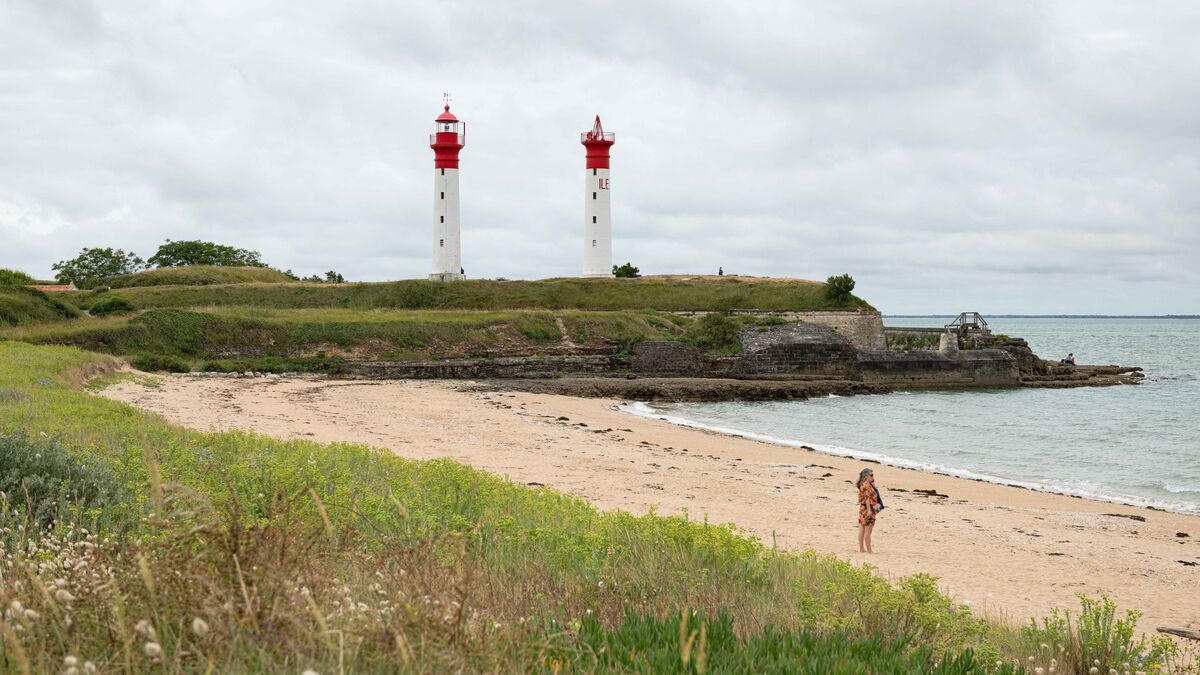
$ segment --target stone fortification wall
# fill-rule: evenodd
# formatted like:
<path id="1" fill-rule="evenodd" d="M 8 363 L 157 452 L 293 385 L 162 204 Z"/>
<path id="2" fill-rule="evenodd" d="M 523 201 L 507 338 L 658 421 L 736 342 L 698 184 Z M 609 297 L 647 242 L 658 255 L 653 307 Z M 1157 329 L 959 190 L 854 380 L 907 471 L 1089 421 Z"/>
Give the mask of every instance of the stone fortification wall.
<path id="1" fill-rule="evenodd" d="M 1001 349 L 959 351 L 954 358 L 938 352 L 926 351 L 899 352 L 895 351 L 878 351 L 860 352 L 857 359 L 862 382 L 881 384 L 896 387 L 1017 386 L 1021 382 L 1016 360 L 1009 354 Z"/>
<path id="2" fill-rule="evenodd" d="M 834 330 L 847 339 L 856 349 L 885 349 L 884 327 L 881 315 L 878 311 L 809 311 L 805 312 L 756 310 L 731 310 L 729 314 L 737 316 L 750 316 L 777 317 L 790 321 L 800 321 L 825 326 Z M 701 316 L 711 312 L 693 311 L 681 311 L 674 314 L 692 317 Z"/>
<path id="3" fill-rule="evenodd" d="M 793 323 L 776 326 L 746 328 L 738 333 L 743 355 L 734 363 L 734 373 L 741 375 L 799 375 L 844 378 L 852 377 L 856 368 L 856 350 L 850 341 L 832 328 L 810 323 Z"/>
<path id="4" fill-rule="evenodd" d="M 697 376 L 710 370 L 709 361 L 700 349 L 680 342 L 670 341 L 647 341 L 636 345 L 630 366 L 636 372 L 657 375 Z"/>

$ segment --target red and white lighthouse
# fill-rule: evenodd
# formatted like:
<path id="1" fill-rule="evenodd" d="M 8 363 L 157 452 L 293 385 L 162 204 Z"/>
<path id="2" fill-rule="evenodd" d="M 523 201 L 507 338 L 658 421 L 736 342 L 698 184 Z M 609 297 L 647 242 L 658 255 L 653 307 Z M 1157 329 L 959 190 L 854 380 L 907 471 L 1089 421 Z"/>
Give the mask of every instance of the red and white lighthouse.
<path id="1" fill-rule="evenodd" d="M 615 142 L 615 133 L 603 131 L 599 116 L 597 116 L 593 128 L 581 134 L 581 142 L 586 148 L 585 208 L 584 221 L 584 248 L 582 277 L 612 277 L 612 238 L 610 184 L 610 148 Z"/>
<path id="2" fill-rule="evenodd" d="M 434 195 L 433 250 L 431 280 L 448 281 L 464 279 L 460 246 L 459 169 L 459 151 L 465 146 L 465 122 L 460 122 L 450 111 L 448 96 L 443 111 L 435 120 L 435 132 L 430 135 L 430 145 L 435 154 Z"/>

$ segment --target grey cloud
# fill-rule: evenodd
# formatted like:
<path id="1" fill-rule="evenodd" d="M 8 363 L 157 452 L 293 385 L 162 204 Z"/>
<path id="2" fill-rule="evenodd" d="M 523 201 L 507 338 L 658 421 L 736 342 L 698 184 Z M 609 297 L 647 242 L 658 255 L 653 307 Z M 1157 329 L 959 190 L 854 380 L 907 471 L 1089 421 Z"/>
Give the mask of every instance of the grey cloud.
<path id="1" fill-rule="evenodd" d="M 579 265 L 582 157 L 577 135 L 597 112 L 619 137 L 614 152 L 614 256 L 651 272 L 729 271 L 819 278 L 850 271 L 865 296 L 887 311 L 958 311 L 965 304 L 985 312 L 1200 312 L 1200 192 L 1200 46 L 1194 40 L 1200 16 L 1191 3 L 842 3 L 612 2 L 601 5 L 546 2 L 348 3 L 40 3 L 27 0 L 0 5 L 0 263 L 48 276 L 50 264 L 90 245 L 115 245 L 149 254 L 162 239 L 201 237 L 257 248 L 270 263 L 306 274 L 335 268 L 353 279 L 423 277 L 428 263 L 431 176 L 427 135 L 445 89 L 469 127 L 462 174 L 465 266 L 471 276 L 539 277 L 573 275 Z"/>

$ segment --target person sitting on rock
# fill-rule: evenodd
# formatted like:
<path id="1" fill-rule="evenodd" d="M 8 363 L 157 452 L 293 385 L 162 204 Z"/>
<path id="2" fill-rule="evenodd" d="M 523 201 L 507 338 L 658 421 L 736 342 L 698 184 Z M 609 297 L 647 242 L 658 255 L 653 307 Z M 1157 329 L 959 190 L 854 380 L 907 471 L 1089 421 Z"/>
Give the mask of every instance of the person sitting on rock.
<path id="1" fill-rule="evenodd" d="M 1063 364 L 1074 366 L 1076 365 L 1076 360 L 1073 353 L 1069 353 L 1066 358 L 1062 359 L 1061 362 Z"/>

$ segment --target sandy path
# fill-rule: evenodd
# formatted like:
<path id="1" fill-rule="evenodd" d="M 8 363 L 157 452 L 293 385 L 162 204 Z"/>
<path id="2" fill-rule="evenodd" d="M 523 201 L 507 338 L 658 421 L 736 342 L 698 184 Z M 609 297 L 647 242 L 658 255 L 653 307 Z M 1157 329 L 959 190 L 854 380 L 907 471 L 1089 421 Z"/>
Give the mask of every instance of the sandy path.
<path id="1" fill-rule="evenodd" d="M 1197 561 L 1200 517 L 1102 503 L 881 466 L 875 471 L 888 506 L 875 530 L 875 556 L 857 553 L 855 492 L 848 483 L 857 475 L 861 462 L 679 427 L 614 411 L 612 401 L 517 393 L 467 393 L 443 383 L 246 379 L 201 379 L 170 377 L 156 389 L 125 381 L 102 394 L 158 413 L 175 422 L 201 430 L 243 428 L 282 438 L 359 442 L 385 448 L 409 458 L 447 457 L 527 483 L 540 483 L 584 497 L 601 508 L 677 513 L 686 508 L 692 517 L 734 523 L 769 543 L 774 535 L 779 546 L 797 549 L 811 547 L 873 564 L 894 577 L 926 571 L 941 578 L 945 590 L 978 610 L 1022 621 L 1056 606 L 1076 607 L 1075 593 L 1108 593 L 1124 607 L 1142 609 L 1144 630 L 1163 625 L 1200 627 L 1200 568 L 1180 563 Z M 947 498 L 922 496 L 914 489 L 933 489 Z M 1146 522 L 1106 514 L 1142 516 Z"/>

